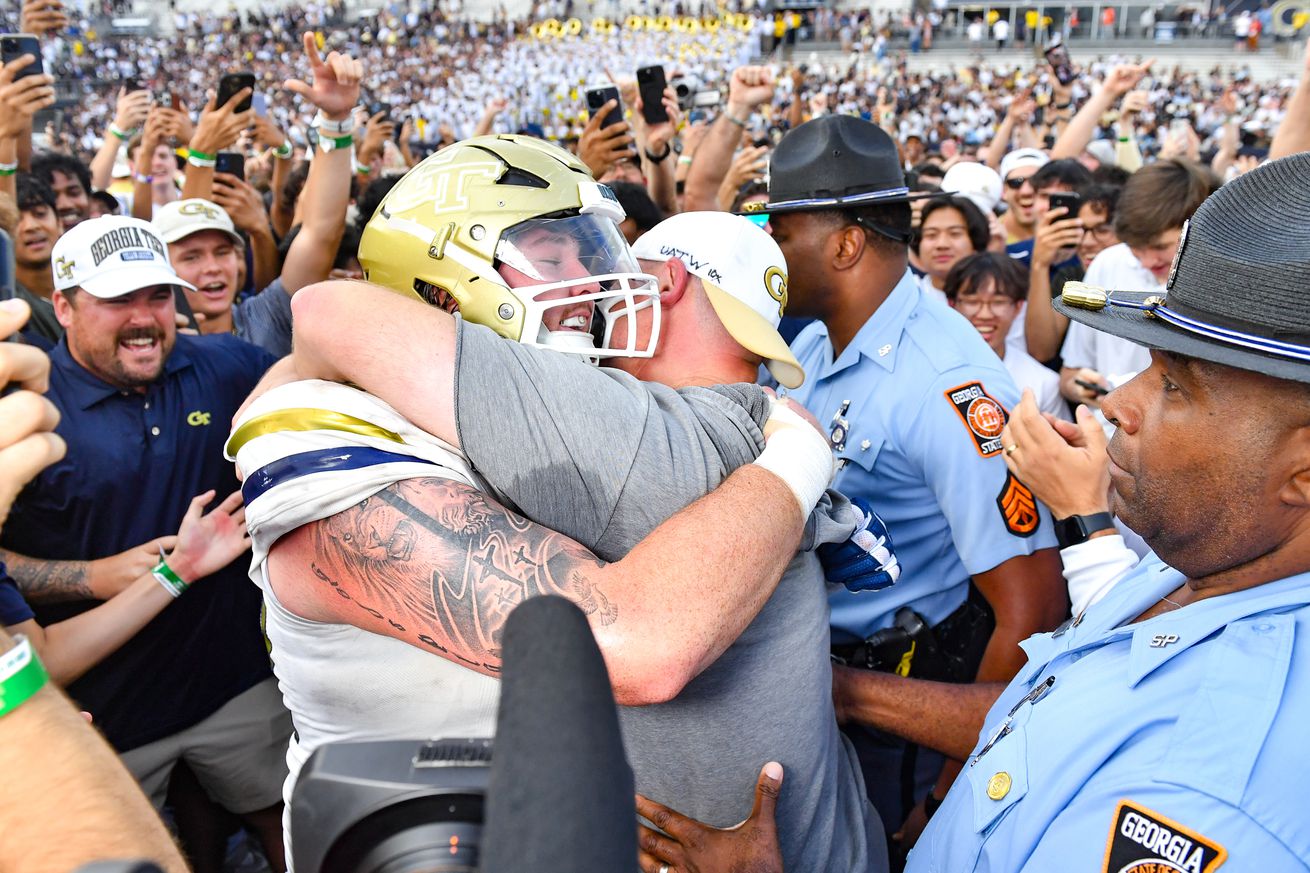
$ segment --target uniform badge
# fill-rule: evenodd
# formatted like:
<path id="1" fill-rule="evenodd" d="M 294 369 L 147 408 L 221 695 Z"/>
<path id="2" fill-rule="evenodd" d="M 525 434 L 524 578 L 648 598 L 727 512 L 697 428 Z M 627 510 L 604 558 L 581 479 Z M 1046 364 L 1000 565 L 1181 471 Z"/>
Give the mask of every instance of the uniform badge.
<path id="1" fill-rule="evenodd" d="M 980 382 L 975 381 L 947 390 L 945 395 L 955 408 L 962 421 L 974 439 L 979 454 L 984 457 L 990 457 L 1002 452 L 1001 432 L 1007 420 L 1007 415 L 1002 405 L 987 393 Z"/>
<path id="2" fill-rule="evenodd" d="M 1105 873 L 1164 873 L 1168 871 L 1185 871 L 1189 873 L 1212 873 L 1227 859 L 1227 852 L 1221 845 L 1181 825 L 1131 801 L 1124 800 L 1119 803 L 1107 846 L 1104 867 Z"/>
<path id="3" fill-rule="evenodd" d="M 1038 528 L 1040 519 L 1035 498 L 1029 487 L 1009 473 L 996 501 L 1007 528 L 1014 535 L 1025 538 L 1031 536 Z"/>
<path id="4" fill-rule="evenodd" d="M 849 431 L 849 420 L 844 417 L 850 406 L 850 400 L 844 400 L 830 422 L 830 445 L 834 452 L 844 451 Z"/>

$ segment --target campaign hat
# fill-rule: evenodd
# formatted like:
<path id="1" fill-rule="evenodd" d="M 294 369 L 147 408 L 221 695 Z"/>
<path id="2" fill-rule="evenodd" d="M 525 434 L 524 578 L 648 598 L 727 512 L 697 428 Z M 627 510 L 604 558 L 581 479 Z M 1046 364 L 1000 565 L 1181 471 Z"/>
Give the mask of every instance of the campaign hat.
<path id="1" fill-rule="evenodd" d="M 911 193 L 907 187 L 898 150 L 892 137 L 875 124 L 854 116 L 826 115 L 803 124 L 786 134 L 775 148 L 769 167 L 769 200 L 765 202 L 747 204 L 742 213 L 779 213 L 864 206 L 905 201 L 931 195 L 924 193 Z"/>

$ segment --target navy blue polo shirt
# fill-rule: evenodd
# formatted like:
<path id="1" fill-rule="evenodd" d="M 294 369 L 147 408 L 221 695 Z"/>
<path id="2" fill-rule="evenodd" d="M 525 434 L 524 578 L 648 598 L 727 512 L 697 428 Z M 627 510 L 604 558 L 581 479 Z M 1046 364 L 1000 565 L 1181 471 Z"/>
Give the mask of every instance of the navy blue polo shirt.
<path id="1" fill-rule="evenodd" d="M 142 393 L 121 390 L 97 378 L 74 361 L 64 338 L 51 353 L 50 398 L 63 415 L 56 430 L 69 445 L 65 459 L 43 471 L 19 496 L 0 536 L 0 546 L 31 557 L 64 560 L 91 560 L 113 555 L 159 536 L 175 534 L 191 498 L 212 488 L 218 501 L 239 487 L 233 466 L 222 457 L 232 415 L 274 359 L 263 350 L 231 335 L 178 336 L 160 378 Z M 70 695 L 95 717 L 95 724 L 120 752 L 172 735 L 204 719 L 229 700 L 271 675 L 259 623 L 260 592 L 248 579 L 249 553 L 200 581 L 122 647 L 67 688 Z M 98 605 L 97 600 L 35 607 L 37 620 L 47 626 Z"/>
<path id="2" fill-rule="evenodd" d="M 0 626 L 12 627 L 34 618 L 34 614 L 14 582 L 8 575 L 4 563 L 0 561 Z"/>

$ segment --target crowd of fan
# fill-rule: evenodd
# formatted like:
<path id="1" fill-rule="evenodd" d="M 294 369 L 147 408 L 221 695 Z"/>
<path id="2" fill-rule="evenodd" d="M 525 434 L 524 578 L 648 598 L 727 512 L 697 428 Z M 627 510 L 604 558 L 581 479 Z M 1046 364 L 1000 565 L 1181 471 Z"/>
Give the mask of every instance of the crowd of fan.
<path id="1" fill-rule="evenodd" d="M 69 318 L 50 303 L 62 266 L 50 262 L 56 241 L 86 219 L 113 212 L 154 222 L 181 277 L 195 285 L 184 322 L 201 333 L 231 333 L 275 356 L 290 349 L 290 298 L 298 289 L 331 276 L 359 276 L 358 234 L 398 176 L 441 147 L 484 132 L 525 133 L 553 140 L 578 154 L 598 180 L 611 184 L 629 215 L 623 227 L 631 243 L 670 213 L 699 210 L 738 211 L 767 195 L 769 153 L 786 131 L 825 114 L 858 115 L 881 126 L 896 142 L 912 188 L 942 195 L 918 202 L 910 259 L 923 288 L 948 300 L 979 329 L 1021 387 L 1034 389 L 1044 410 L 1062 418 L 1137 371 L 1103 348 L 1089 348 L 1049 306 L 1062 285 L 1097 269 L 1097 257 L 1111 249 L 1133 250 L 1134 268 L 1163 284 L 1180 224 L 1217 185 L 1270 158 L 1309 147 L 1310 55 L 1298 80 L 1260 82 L 1241 72 L 1191 73 L 1142 60 L 1096 59 L 1063 85 L 1051 71 L 982 64 L 938 74 L 912 73 L 892 54 L 857 51 L 844 60 L 800 63 L 763 56 L 755 18 L 731 12 L 684 31 L 585 27 L 577 34 L 547 32 L 504 16 L 479 24 L 448 4 L 348 23 L 333 3 L 255 11 L 242 20 L 180 15 L 173 36 L 102 39 L 47 0 L 28 0 L 9 29 L 42 34 L 44 62 L 72 101 L 52 115 L 56 87 L 42 76 L 15 79 L 18 61 L 0 70 L 0 226 L 14 243 L 17 282 L 8 290 L 28 301 L 35 315 L 22 334 L 30 344 L 57 348 Z M 153 563 L 159 542 L 198 520 L 198 511 L 151 533 L 148 541 L 112 556 L 68 555 L 98 565 L 99 577 L 80 592 L 99 600 L 122 590 Z M 361 96 L 351 116 L 327 120 L 335 96 L 311 75 L 329 53 L 362 69 Z M 24 541 L 21 524 L 6 530 L 3 555 L 15 580 L 50 578 L 38 556 L 58 551 L 51 543 Z M 662 100 L 670 121 L 646 122 L 633 70 L 662 63 L 672 84 Z M 606 128 L 584 110 L 587 85 L 610 80 L 619 86 L 628 118 Z M 213 92 L 226 72 L 253 72 L 257 84 L 219 107 Z M 81 652 L 64 675 L 71 681 L 110 651 Z M 726 152 L 706 134 L 715 124 L 741 128 Z M 31 130 L 36 117 L 51 117 L 44 130 Z M 44 593 L 34 583 L 25 593 L 38 602 Z M 270 822 L 246 822 L 263 837 Z"/>

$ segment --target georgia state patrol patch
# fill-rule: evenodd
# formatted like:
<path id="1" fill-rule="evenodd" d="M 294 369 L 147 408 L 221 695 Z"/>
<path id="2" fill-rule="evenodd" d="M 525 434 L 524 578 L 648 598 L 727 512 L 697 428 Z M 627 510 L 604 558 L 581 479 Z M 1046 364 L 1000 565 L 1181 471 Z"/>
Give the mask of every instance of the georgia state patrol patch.
<path id="1" fill-rule="evenodd" d="M 994 456 L 1001 451 L 1001 432 L 1007 420 L 1007 415 L 1002 405 L 987 393 L 980 382 L 975 381 L 958 386 L 945 392 L 946 398 L 951 402 L 975 441 L 979 454 L 984 457 Z"/>
<path id="2" fill-rule="evenodd" d="M 1227 859 L 1227 852 L 1222 846 L 1153 811 L 1127 800 L 1119 802 L 1113 827 L 1108 840 L 1104 868 L 1105 873 L 1174 873 L 1212 873 Z"/>
<path id="3" fill-rule="evenodd" d="M 1029 487 L 1009 473 L 996 502 L 1008 530 L 1014 535 L 1025 538 L 1029 537 L 1039 528 L 1040 518 L 1035 498 Z"/>

